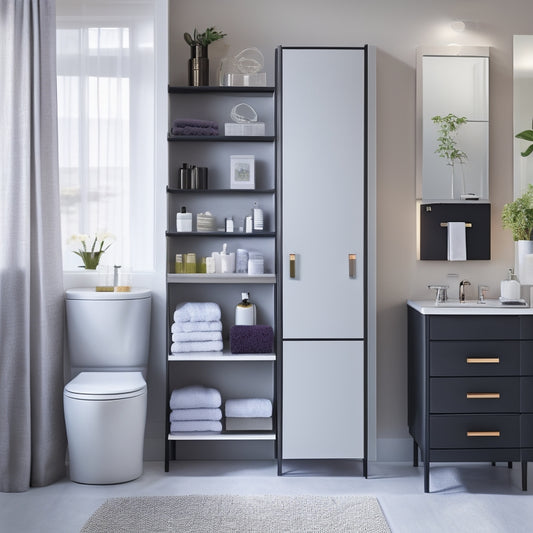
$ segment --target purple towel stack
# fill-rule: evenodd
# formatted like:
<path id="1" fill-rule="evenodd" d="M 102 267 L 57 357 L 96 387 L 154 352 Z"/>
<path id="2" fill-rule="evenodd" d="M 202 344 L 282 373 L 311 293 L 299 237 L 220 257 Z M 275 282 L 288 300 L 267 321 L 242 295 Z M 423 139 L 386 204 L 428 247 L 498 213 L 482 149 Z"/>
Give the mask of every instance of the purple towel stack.
<path id="1" fill-rule="evenodd" d="M 243 353 L 269 353 L 273 351 L 273 331 L 272 327 L 265 325 L 233 325 L 230 330 L 230 344 L 231 352 L 236 354 Z"/>
<path id="2" fill-rule="evenodd" d="M 171 135 L 184 136 L 217 136 L 219 133 L 217 122 L 207 120 L 182 118 L 174 120 L 171 130 Z"/>

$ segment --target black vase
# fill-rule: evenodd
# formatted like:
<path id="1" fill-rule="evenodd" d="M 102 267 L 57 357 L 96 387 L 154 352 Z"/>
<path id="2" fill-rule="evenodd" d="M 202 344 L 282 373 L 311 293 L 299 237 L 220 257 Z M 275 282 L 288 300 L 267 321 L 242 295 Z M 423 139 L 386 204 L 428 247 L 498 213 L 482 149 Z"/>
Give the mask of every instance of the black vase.
<path id="1" fill-rule="evenodd" d="M 191 49 L 191 57 L 189 60 L 189 86 L 209 86 L 209 70 L 208 47 L 203 45 L 195 45 L 190 47 Z"/>

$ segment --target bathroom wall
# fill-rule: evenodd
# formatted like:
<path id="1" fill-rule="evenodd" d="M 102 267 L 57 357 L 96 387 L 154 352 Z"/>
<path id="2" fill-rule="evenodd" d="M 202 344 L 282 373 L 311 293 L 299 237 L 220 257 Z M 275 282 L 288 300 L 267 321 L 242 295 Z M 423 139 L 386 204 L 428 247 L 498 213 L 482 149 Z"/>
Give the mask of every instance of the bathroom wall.
<path id="1" fill-rule="evenodd" d="M 532 33 L 530 23 L 533 17 L 533 5 L 530 0 L 449 0 L 445 2 L 434 0 L 373 0 L 290 0 L 169 0 L 169 83 L 186 85 L 188 48 L 183 39 L 183 33 L 212 26 L 227 33 L 228 37 L 210 46 L 211 76 L 215 80 L 219 59 L 249 46 L 257 46 L 265 54 L 268 83 L 274 82 L 274 49 L 279 45 L 355 46 L 368 43 L 377 46 L 377 385 L 377 456 L 379 460 L 410 460 L 411 446 L 407 430 L 406 327 L 406 299 L 431 297 L 425 285 L 445 281 L 449 272 L 471 281 L 474 292 L 479 284 L 490 285 L 489 297 L 499 297 L 499 281 L 513 263 L 514 249 L 510 232 L 501 228 L 500 215 L 503 205 L 512 199 L 513 172 L 512 163 L 513 132 L 512 125 L 512 35 Z M 466 263 L 422 262 L 416 260 L 415 149 L 415 73 L 416 47 L 424 45 L 445 45 L 453 43 L 491 46 L 490 73 L 490 200 L 492 204 L 492 260 Z M 449 24 L 457 18 L 466 22 L 466 31 L 454 34 Z M 150 428 L 156 432 L 160 424 L 163 437 L 162 421 L 152 419 Z M 341 117 L 331 117 L 331 129 Z M 162 175 L 160 187 L 164 188 L 166 177 Z M 159 235 L 159 245 L 164 248 L 164 239 Z"/>

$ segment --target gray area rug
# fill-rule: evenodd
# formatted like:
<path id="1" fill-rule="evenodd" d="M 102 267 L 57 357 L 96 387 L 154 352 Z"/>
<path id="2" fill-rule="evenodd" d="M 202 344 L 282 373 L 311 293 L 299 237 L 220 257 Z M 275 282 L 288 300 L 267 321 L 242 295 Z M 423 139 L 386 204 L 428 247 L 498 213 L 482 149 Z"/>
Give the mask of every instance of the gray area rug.
<path id="1" fill-rule="evenodd" d="M 339 532 L 390 533 L 390 529 L 376 498 L 368 496 L 290 496 L 187 495 L 181 496 L 113 498 L 108 500 L 92 515 L 82 529 L 80 533 L 120 533 L 207 532 Z"/>

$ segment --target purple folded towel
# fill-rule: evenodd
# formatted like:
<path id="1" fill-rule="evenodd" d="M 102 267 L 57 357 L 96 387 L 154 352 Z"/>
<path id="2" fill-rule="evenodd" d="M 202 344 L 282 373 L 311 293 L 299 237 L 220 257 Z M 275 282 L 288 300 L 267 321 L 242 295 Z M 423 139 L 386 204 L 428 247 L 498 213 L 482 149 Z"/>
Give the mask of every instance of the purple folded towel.
<path id="1" fill-rule="evenodd" d="M 198 119 L 182 118 L 180 119 L 176 119 L 173 123 L 172 127 L 187 127 L 208 128 L 213 128 L 218 129 L 218 123 L 214 121 Z"/>
<path id="2" fill-rule="evenodd" d="M 188 135 L 195 136 L 219 136 L 218 128 L 208 127 L 179 126 L 175 126 L 171 128 L 171 135 L 182 136 Z"/>
<path id="3" fill-rule="evenodd" d="M 269 353 L 273 351 L 273 331 L 272 327 L 265 325 L 235 325 L 230 328 L 230 343 L 231 353 Z"/>

